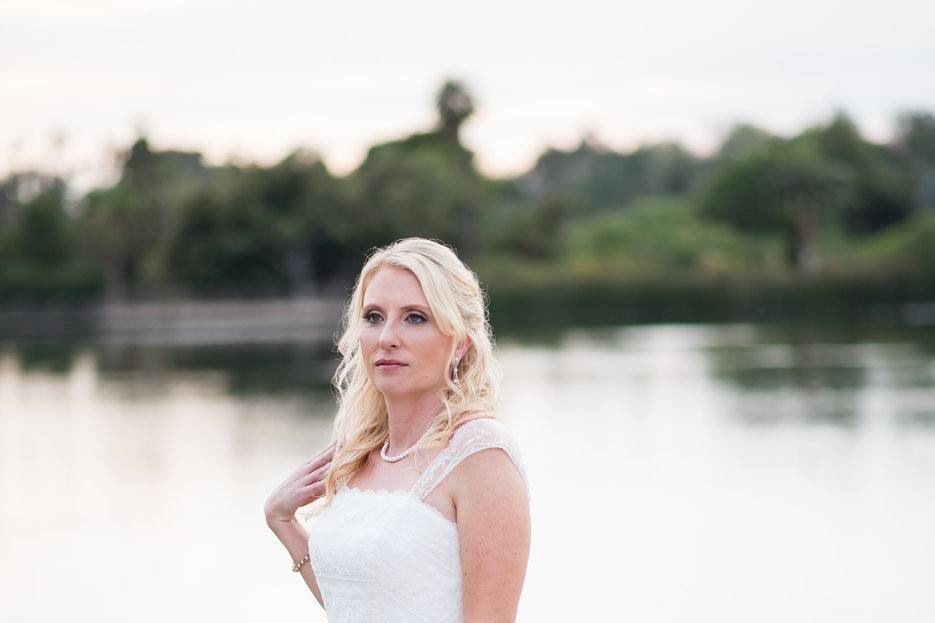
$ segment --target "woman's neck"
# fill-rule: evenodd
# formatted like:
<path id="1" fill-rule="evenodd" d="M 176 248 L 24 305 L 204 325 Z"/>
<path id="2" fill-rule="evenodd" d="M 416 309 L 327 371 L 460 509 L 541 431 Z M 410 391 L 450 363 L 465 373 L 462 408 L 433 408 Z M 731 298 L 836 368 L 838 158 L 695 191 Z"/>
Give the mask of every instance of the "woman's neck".
<path id="1" fill-rule="evenodd" d="M 442 407 L 441 398 L 436 394 L 432 393 L 419 396 L 385 396 L 385 401 L 388 419 L 389 441 L 388 454 L 397 454 L 406 450 L 415 444 L 420 439 Z"/>

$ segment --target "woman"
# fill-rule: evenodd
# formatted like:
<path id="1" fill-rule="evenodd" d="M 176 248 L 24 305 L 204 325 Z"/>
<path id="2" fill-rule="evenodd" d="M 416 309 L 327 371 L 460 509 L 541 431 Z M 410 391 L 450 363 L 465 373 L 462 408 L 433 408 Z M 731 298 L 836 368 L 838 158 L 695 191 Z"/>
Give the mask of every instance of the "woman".
<path id="1" fill-rule="evenodd" d="M 485 621 L 514 621 L 528 559 L 530 532 L 528 490 L 518 450 L 501 423 L 493 419 L 499 375 L 483 298 L 476 276 L 443 244 L 410 237 L 378 250 L 366 261 L 345 311 L 338 349 L 342 357 L 334 378 L 339 400 L 334 443 L 298 469 L 272 493 L 264 506 L 268 525 L 290 552 L 294 565 L 328 615 L 330 623 Z M 308 534 L 294 515 L 299 507 L 322 499 L 317 518 Z"/>

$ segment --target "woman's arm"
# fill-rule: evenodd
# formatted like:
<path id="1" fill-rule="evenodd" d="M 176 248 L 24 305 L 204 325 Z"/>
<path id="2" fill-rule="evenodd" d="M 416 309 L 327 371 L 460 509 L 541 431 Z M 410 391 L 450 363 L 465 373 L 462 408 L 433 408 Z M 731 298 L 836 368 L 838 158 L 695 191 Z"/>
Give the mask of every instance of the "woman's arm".
<path id="1" fill-rule="evenodd" d="M 471 455 L 460 463 L 453 474 L 457 474 L 451 490 L 456 509 L 461 552 L 464 623 L 514 623 L 528 560 L 530 541 L 530 520 L 528 494 L 524 480 L 504 450 L 490 448 Z"/>
<path id="2" fill-rule="evenodd" d="M 334 442 L 312 459 L 300 466 L 282 483 L 274 490 L 265 503 L 264 510 L 267 524 L 287 549 L 295 562 L 302 560 L 308 552 L 308 533 L 294 517 L 298 508 L 311 503 L 325 494 L 325 480 L 335 449 Z M 319 603 L 324 607 L 323 600 L 310 562 L 306 562 L 299 571 Z"/>
<path id="3" fill-rule="evenodd" d="M 289 521 L 282 521 L 268 518 L 266 523 L 286 548 L 290 554 L 294 562 L 302 560 L 308 552 L 308 533 L 294 517 Z M 311 562 L 306 562 L 299 571 L 311 591 L 319 603 L 324 607 L 323 601 L 314 573 Z"/>

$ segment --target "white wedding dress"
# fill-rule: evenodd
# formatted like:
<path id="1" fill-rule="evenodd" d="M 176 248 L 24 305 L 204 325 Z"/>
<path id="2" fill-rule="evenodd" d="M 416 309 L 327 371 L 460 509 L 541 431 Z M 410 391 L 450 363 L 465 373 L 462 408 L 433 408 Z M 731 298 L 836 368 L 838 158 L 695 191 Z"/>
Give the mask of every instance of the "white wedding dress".
<path id="1" fill-rule="evenodd" d="M 501 423 L 488 417 L 465 422 L 456 429 L 447 447 L 440 451 L 410 490 L 365 490 L 343 486 L 310 527 L 308 544 L 310 560 L 330 623 L 434 623 L 461 622 L 463 618 L 458 526 L 422 500 L 463 460 L 475 452 L 491 448 L 502 448 L 508 454 L 528 485 L 525 469 L 515 443 Z"/>

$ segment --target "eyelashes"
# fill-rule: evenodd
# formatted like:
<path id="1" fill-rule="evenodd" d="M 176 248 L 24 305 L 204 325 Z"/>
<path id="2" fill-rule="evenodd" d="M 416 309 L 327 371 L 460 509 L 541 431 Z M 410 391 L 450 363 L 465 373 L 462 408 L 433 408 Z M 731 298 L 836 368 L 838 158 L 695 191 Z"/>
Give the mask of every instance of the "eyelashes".
<path id="1" fill-rule="evenodd" d="M 415 312 L 411 312 L 406 316 L 406 320 L 413 324 L 423 324 L 427 319 L 421 313 Z M 382 316 L 376 311 L 371 311 L 364 314 L 362 317 L 368 324 L 373 324 L 382 320 Z"/>

